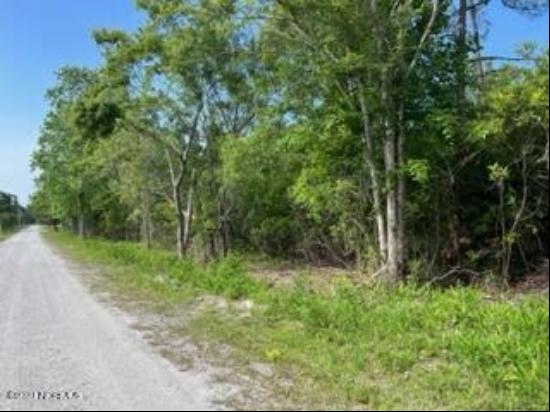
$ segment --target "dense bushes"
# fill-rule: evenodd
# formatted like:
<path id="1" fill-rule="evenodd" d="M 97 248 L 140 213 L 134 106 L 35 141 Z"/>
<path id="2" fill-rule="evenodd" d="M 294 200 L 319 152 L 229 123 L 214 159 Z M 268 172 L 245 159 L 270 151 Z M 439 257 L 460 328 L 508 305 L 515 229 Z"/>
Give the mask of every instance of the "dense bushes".
<path id="1" fill-rule="evenodd" d="M 10 231 L 19 225 L 32 223 L 32 218 L 28 212 L 18 202 L 15 196 L 0 191 L 0 234 L 4 231 Z"/>
<path id="2" fill-rule="evenodd" d="M 353 266 L 398 282 L 408 277 L 428 281 L 452 269 L 464 269 L 509 284 L 534 271 L 541 258 L 548 257 L 548 74 L 548 53 L 528 44 L 520 49 L 518 65 L 472 63 L 483 50 L 473 25 L 455 18 L 453 2 L 395 2 L 394 7 L 364 8 L 355 1 L 318 0 L 307 5 L 302 1 L 155 1 L 137 2 L 145 17 L 141 28 L 133 32 L 98 30 L 94 38 L 103 51 L 103 62 L 97 70 L 69 67 L 59 70 L 57 82 L 47 95 L 50 106 L 33 160 L 39 172 L 32 209 L 45 221 L 59 222 L 83 236 L 98 235 L 175 249 L 179 255 L 211 261 L 234 252 L 256 252 L 322 264 Z M 471 7 L 482 10 L 487 1 Z M 264 16 L 258 20 L 244 16 Z"/>

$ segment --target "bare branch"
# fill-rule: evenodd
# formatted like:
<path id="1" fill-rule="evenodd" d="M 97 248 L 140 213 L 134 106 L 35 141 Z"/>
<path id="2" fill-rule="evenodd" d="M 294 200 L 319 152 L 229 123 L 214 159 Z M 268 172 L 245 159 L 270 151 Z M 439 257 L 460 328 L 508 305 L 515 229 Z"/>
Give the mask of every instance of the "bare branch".
<path id="1" fill-rule="evenodd" d="M 427 285 L 433 285 L 441 282 L 448 279 L 453 276 L 463 274 L 467 276 L 472 280 L 479 279 L 481 274 L 471 269 L 466 268 L 459 266 L 450 269 L 449 271 L 442 275 L 434 278 Z"/>
<path id="2" fill-rule="evenodd" d="M 535 58 L 519 57 L 494 56 L 481 56 L 479 57 L 475 57 L 468 60 L 473 63 L 474 63 L 482 61 L 520 61 L 518 62 L 525 61 L 529 61 L 533 62 L 537 60 Z"/>
<path id="3" fill-rule="evenodd" d="M 415 52 L 415 54 L 410 63 L 406 73 L 406 77 L 408 77 L 415 67 L 425 44 L 432 31 L 436 21 L 439 10 L 440 5 L 439 0 L 432 0 L 432 13 L 423 33 Z"/>
<path id="4" fill-rule="evenodd" d="M 480 7 L 486 6 L 488 5 L 490 0 L 481 0 L 477 2 L 469 5 L 467 8 L 468 11 L 475 10 Z"/>
<path id="5" fill-rule="evenodd" d="M 149 129 L 135 122 L 126 119 L 122 125 L 138 134 L 151 139 L 160 143 L 166 148 L 179 155 L 182 151 L 172 141 L 165 138 L 157 132 Z"/>

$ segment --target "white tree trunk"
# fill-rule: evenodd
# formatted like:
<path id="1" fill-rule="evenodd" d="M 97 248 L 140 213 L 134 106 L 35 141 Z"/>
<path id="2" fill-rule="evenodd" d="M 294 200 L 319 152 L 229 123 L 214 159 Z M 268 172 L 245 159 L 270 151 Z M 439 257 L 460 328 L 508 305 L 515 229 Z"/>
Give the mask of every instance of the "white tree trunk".
<path id="1" fill-rule="evenodd" d="M 384 157 L 385 161 L 386 175 L 390 183 L 388 186 L 386 196 L 386 211 L 387 233 L 387 266 L 389 274 L 394 281 L 399 277 L 399 261 L 398 206 L 397 185 L 393 181 L 395 177 L 396 167 L 396 158 L 395 135 L 390 124 L 386 124 L 386 134 L 384 142 Z"/>
<path id="2" fill-rule="evenodd" d="M 374 159 L 374 147 L 373 140 L 370 128 L 370 123 L 368 109 L 366 103 L 362 84 L 359 81 L 359 101 L 362 113 L 363 133 L 362 143 L 363 149 L 363 156 L 367 171 L 368 170 L 371 183 L 371 187 L 375 217 L 377 228 L 377 235 L 379 252 L 382 262 L 385 263 L 387 258 L 387 248 L 388 250 L 386 231 L 386 222 L 384 216 L 382 204 L 380 176 L 378 168 Z"/>

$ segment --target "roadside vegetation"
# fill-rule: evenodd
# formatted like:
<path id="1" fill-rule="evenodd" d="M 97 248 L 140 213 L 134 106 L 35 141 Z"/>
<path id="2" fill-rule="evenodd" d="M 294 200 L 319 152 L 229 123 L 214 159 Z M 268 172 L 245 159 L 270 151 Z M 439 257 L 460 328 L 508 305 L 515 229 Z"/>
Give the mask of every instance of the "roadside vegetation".
<path id="1" fill-rule="evenodd" d="M 144 17 L 141 27 L 134 32 L 106 29 L 94 30 L 94 39 L 104 58 L 98 68 L 62 67 L 47 97 L 50 106 L 32 162 L 37 172 L 37 190 L 31 201 L 33 213 L 42 221 L 60 225 L 82 236 L 101 236 L 116 240 L 133 240 L 175 251 L 179 256 L 207 261 L 234 253 L 252 252 L 272 257 L 357 268 L 398 284 L 419 273 L 427 283 L 444 275 L 445 283 L 492 281 L 511 285 L 538 270 L 548 257 L 548 51 L 529 43 L 520 47 L 517 56 L 486 56 L 478 19 L 489 1 L 423 1 L 409 2 L 338 0 L 281 0 L 273 1 L 209 0 L 199 1 L 139 0 L 135 2 Z M 547 1 L 505 1 L 505 6 L 533 16 L 546 13 Z"/>
<path id="2" fill-rule="evenodd" d="M 0 241 L 4 240 L 20 228 L 21 225 L 30 223 L 32 222 L 32 218 L 26 210 L 21 206 L 19 204 L 16 196 L 0 191 Z"/>
<path id="3" fill-rule="evenodd" d="M 12 230 L 4 230 L 0 231 L 0 241 L 2 241 L 6 239 L 14 233 L 14 231 Z"/>
<path id="4" fill-rule="evenodd" d="M 55 227 L 47 236 L 77 257 L 108 266 L 106 279 L 124 295 L 135 293 L 161 309 L 194 303 L 199 295 L 240 304 L 195 311 L 193 322 L 182 332 L 236 347 L 236 357 L 266 361 L 292 375 L 294 386 L 280 389 L 286 399 L 308 395 L 322 407 L 359 407 L 383 409 L 548 409 L 548 299 L 541 295 L 513 297 L 508 291 L 534 277 L 548 283 L 549 217 L 549 53 L 534 44 L 519 45 L 516 56 L 487 56 L 481 17 L 491 0 L 430 1 L 350 0 L 135 0 L 143 18 L 135 32 L 100 28 L 92 33 L 103 58 L 97 68 L 63 66 L 46 95 L 49 107 L 32 161 L 38 180 L 30 208 L 39 221 Z M 290 262 L 292 275 L 284 285 L 257 274 L 246 257 L 255 257 L 254 264 L 270 268 L 270 262 Z M 534 17 L 546 14 L 548 1 L 505 0 L 502 6 Z M 342 275 L 321 276 L 329 266 Z M 300 275 L 296 265 L 308 268 L 309 275 Z M 245 316 L 235 307 L 250 307 Z"/>
<path id="5" fill-rule="evenodd" d="M 274 380 L 272 390 L 295 405 L 336 409 L 355 407 L 372 409 L 517 410 L 547 410 L 549 406 L 548 326 L 549 314 L 547 297 L 539 295 L 512 296 L 502 292 L 459 287 L 446 290 L 411 284 L 397 287 L 374 282 L 355 283 L 344 277 L 336 277 L 321 289 L 311 282 L 298 277 L 288 286 L 272 286 L 247 274 L 246 261 L 234 256 L 202 266 L 163 251 L 147 250 L 135 243 L 106 241 L 96 239 L 80 240 L 71 234 L 48 231 L 45 236 L 79 262 L 99 264 L 113 290 L 160 311 L 180 304 L 185 305 L 193 315 L 180 330 L 182 334 L 192 333 L 195 339 L 232 345 L 234 358 L 242 362 L 262 362 L 273 365 L 276 373 L 292 380 L 292 385 L 278 386 Z M 215 306 L 197 306 L 199 296 L 217 296 L 228 302 L 249 302 L 247 314 L 228 306 L 223 310 Z"/>

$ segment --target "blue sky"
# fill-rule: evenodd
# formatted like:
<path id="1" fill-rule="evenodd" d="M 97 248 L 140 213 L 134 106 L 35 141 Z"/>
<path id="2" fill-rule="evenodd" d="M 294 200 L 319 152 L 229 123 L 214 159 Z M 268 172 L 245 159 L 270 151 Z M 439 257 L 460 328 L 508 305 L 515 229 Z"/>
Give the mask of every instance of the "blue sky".
<path id="1" fill-rule="evenodd" d="M 99 62 L 99 55 L 90 38 L 91 29 L 102 27 L 133 29 L 142 21 L 142 16 L 135 11 L 132 0 L 0 0 L 0 190 L 16 193 L 24 204 L 33 189 L 33 178 L 29 165 L 30 155 L 35 145 L 45 111 L 44 93 L 54 82 L 54 73 L 60 66 L 68 64 L 93 66 Z M 494 0 L 484 16 L 491 25 L 483 24 L 488 33 L 486 40 L 487 54 L 510 56 L 518 44 L 529 39 L 548 46 L 548 15 L 535 19 L 528 18 L 503 8 L 498 0 Z"/>
<path id="2" fill-rule="evenodd" d="M 45 91 L 55 82 L 55 71 L 63 65 L 70 64 L 93 66 L 99 62 L 99 55 L 91 39 L 91 32 L 94 28 L 106 27 L 132 29 L 136 27 L 142 18 L 134 9 L 132 0 L 0 0 L 0 190 L 16 194 L 24 204 L 33 189 L 33 179 L 29 164 L 30 154 L 35 146 L 41 123 L 47 109 L 44 99 Z"/>

